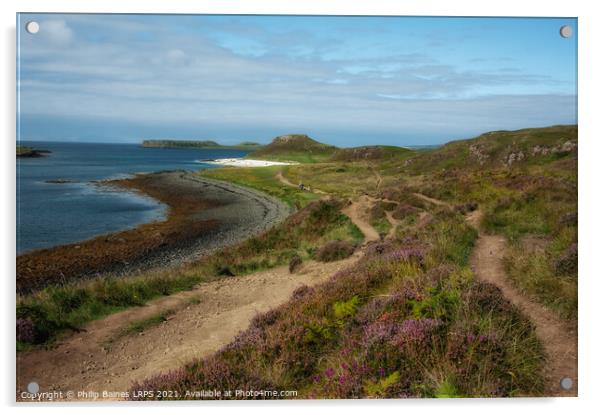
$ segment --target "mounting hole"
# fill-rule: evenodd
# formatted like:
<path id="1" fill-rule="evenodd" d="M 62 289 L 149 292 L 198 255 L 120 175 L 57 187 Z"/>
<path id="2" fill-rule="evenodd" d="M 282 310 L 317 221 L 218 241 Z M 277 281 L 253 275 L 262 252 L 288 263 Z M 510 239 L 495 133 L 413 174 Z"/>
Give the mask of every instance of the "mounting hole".
<path id="1" fill-rule="evenodd" d="M 35 21 L 31 21 L 27 23 L 26 24 L 25 28 L 27 32 L 31 34 L 35 34 L 39 32 L 40 27 L 38 23 Z"/>
<path id="2" fill-rule="evenodd" d="M 568 25 L 565 25 L 561 27 L 559 32 L 562 38 L 569 38 L 572 36 L 573 30 L 572 32 L 572 27 Z"/>
<path id="3" fill-rule="evenodd" d="M 573 383 L 572 379 L 568 377 L 565 377 L 561 379 L 560 384 L 561 388 L 565 390 L 569 390 L 572 389 L 573 385 Z"/>
<path id="4" fill-rule="evenodd" d="M 27 391 L 32 394 L 34 394 L 38 393 L 40 388 L 39 387 L 38 383 L 34 382 L 30 382 L 27 386 Z"/>

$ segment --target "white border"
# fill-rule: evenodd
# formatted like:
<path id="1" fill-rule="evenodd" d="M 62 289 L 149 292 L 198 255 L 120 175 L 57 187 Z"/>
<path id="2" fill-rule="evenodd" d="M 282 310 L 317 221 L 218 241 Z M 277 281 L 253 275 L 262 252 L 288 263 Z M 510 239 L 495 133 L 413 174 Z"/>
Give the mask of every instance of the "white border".
<path id="1" fill-rule="evenodd" d="M 0 2 L 2 27 L 2 125 L 4 129 L 1 148 L 3 159 L 1 171 L 4 195 L 2 206 L 2 262 L 4 270 L 2 274 L 4 303 L 2 307 L 1 333 L 5 334 L 2 344 L 2 373 L 0 377 L 2 401 L 9 413 L 41 411 L 49 414 L 82 411 L 82 407 L 59 405 L 39 407 L 14 407 L 14 302 L 15 168 L 14 148 L 15 126 L 15 12 L 177 13 L 274 14 L 401 15 L 498 16 L 558 16 L 579 18 L 579 177 L 580 254 L 579 371 L 579 399 L 532 399 L 441 401 L 429 400 L 404 402 L 334 401 L 247 403 L 236 402 L 214 403 L 208 402 L 183 404 L 169 412 L 236 412 L 304 414 L 322 409 L 363 413 L 373 408 L 378 411 L 428 412 L 496 414 L 525 410 L 550 413 L 575 413 L 592 409 L 599 399 L 600 358 L 599 299 L 601 284 L 600 264 L 595 261 L 600 249 L 598 240 L 601 233 L 599 207 L 602 176 L 599 169 L 602 150 L 599 120 L 601 90 L 599 77 L 602 72 L 600 61 L 601 23 L 592 1 L 541 1 L 507 0 L 495 2 L 463 0 L 411 0 L 394 2 L 390 0 L 268 0 L 195 0 L 90 0 L 80 1 L 4 0 Z M 168 409 L 162 404 L 113 408 L 108 410 L 149 414 L 164 414 Z M 106 414 L 107 407 L 86 405 L 85 412 Z"/>

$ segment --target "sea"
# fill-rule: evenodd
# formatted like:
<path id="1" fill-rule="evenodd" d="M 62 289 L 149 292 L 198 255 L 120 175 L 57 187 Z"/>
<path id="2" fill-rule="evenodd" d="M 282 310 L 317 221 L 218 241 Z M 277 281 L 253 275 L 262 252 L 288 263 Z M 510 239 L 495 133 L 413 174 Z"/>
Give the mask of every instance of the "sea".
<path id="1" fill-rule="evenodd" d="M 168 170 L 196 170 L 218 167 L 198 161 L 222 158 L 236 158 L 246 156 L 246 151 L 227 149 L 189 149 L 145 148 L 137 144 L 79 143 L 22 141 L 18 144 L 52 152 L 45 157 L 17 159 L 17 255 L 33 250 L 82 241 L 104 234 L 133 228 L 140 224 L 163 218 L 167 207 L 155 200 L 137 192 L 114 188 L 110 186 L 98 185 L 97 181 L 128 177 L 135 173 Z"/>

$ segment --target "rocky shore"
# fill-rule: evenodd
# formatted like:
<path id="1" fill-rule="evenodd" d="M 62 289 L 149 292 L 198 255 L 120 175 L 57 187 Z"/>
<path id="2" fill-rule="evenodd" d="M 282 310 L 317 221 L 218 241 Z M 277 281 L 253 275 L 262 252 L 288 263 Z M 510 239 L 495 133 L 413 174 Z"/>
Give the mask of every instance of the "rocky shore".
<path id="1" fill-rule="evenodd" d="M 110 273 L 120 275 L 148 269 L 176 265 L 196 259 L 216 249 L 239 242 L 280 222 L 290 214 L 290 209 L 279 200 L 263 193 L 229 183 L 203 178 L 193 172 L 177 171 L 137 175 L 133 178 L 100 183 L 142 192 L 166 204 L 169 208 L 166 220 L 144 224 L 133 229 L 102 236 L 82 242 L 29 252 L 17 257 L 17 292 L 25 293 L 37 290 L 47 286 Z"/>

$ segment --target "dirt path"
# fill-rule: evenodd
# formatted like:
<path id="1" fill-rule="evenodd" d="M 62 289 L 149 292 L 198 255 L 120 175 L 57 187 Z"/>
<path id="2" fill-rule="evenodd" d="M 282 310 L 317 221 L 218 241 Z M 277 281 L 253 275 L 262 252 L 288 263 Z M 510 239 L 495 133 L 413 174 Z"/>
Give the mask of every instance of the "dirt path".
<path id="1" fill-rule="evenodd" d="M 357 226 L 364 235 L 364 242 L 380 240 L 380 235 L 369 222 L 368 215 L 368 211 L 372 206 L 373 202 L 371 198 L 365 195 L 361 196 L 355 201 L 343 209 L 342 212 L 350 218 L 353 223 Z"/>
<path id="2" fill-rule="evenodd" d="M 576 330 L 557 317 L 554 313 L 538 303 L 531 300 L 518 291 L 509 280 L 505 272 L 502 261 L 505 253 L 507 243 L 504 237 L 497 235 L 487 235 L 479 231 L 479 236 L 471 260 L 471 265 L 477 277 L 483 280 L 497 285 L 502 291 L 505 297 L 520 309 L 535 325 L 536 333 L 543 345 L 547 356 L 546 366 L 544 373 L 546 384 L 545 396 L 577 396 L 577 334 Z M 468 215 L 467 221 L 478 230 L 482 212 L 478 210 Z M 573 388 L 567 391 L 560 388 L 560 380 L 566 376 L 573 380 Z"/>
<path id="3" fill-rule="evenodd" d="M 432 198 L 420 193 L 413 193 L 413 195 L 423 200 L 431 203 L 438 206 L 449 206 L 449 204 L 443 201 Z"/>
<path id="4" fill-rule="evenodd" d="M 141 307 L 127 310 L 88 324 L 84 332 L 71 336 L 52 349 L 27 352 L 18 354 L 17 391 L 23 391 L 29 382 L 36 381 L 40 386 L 40 391 L 59 390 L 64 391 L 125 391 L 135 381 L 172 369 L 178 368 L 193 359 L 209 355 L 230 342 L 242 330 L 246 329 L 254 316 L 286 302 L 294 290 L 304 284 L 310 286 L 323 282 L 336 272 L 354 263 L 362 254 L 358 253 L 348 259 L 330 263 L 306 262 L 296 274 L 290 274 L 287 267 L 280 267 L 246 276 L 229 278 L 199 285 L 196 289 L 162 298 Z M 123 331 L 133 322 L 155 316 L 168 310 L 178 310 L 165 321 L 138 334 L 123 335 Z"/>
<path id="5" fill-rule="evenodd" d="M 364 235 L 364 242 L 380 240 L 380 235 L 369 222 L 369 210 L 372 206 L 375 200 L 367 195 L 363 195 L 342 210 L 342 213 L 349 217 L 354 224 L 359 228 Z M 282 183 L 288 186 L 298 187 L 284 177 L 280 170 L 276 175 L 277 179 Z M 314 193 L 327 194 L 316 189 L 312 189 Z M 394 221 L 396 219 L 390 218 Z"/>
<path id="6" fill-rule="evenodd" d="M 387 238 L 392 238 L 396 235 L 395 234 L 397 227 L 401 222 L 400 220 L 394 218 L 393 216 L 393 212 L 391 211 L 385 211 L 385 214 L 387 219 L 391 225 L 391 228 L 387 235 Z"/>
<path id="7" fill-rule="evenodd" d="M 375 189 L 378 191 L 383 181 L 383 179 L 379 172 L 372 166 L 370 166 L 370 169 L 374 175 L 376 179 Z"/>
<path id="8" fill-rule="evenodd" d="M 253 317 L 286 302 L 294 290 L 302 285 L 314 285 L 325 281 L 336 272 L 353 264 L 361 257 L 362 252 L 358 251 L 350 259 L 329 263 L 306 262 L 296 274 L 289 274 L 288 267 L 284 266 L 246 276 L 228 278 L 200 285 L 194 289 L 158 299 L 149 303 L 145 306 L 126 310 L 88 324 L 81 333 L 69 337 L 50 350 L 39 349 L 18 354 L 17 392 L 23 391 L 30 381 L 38 382 L 41 391 L 58 390 L 65 391 L 124 391 L 135 381 L 172 369 L 178 368 L 193 359 L 210 355 L 231 341 L 242 330 L 246 329 Z M 349 205 L 344 211 L 364 234 L 366 242 L 380 239 L 378 233 L 367 221 L 367 212 L 374 202 L 366 196 Z M 134 322 L 138 322 L 171 311 L 167 320 L 138 334 L 123 332 Z"/>
<path id="9" fill-rule="evenodd" d="M 282 171 L 278 171 L 276 175 L 276 178 L 282 183 L 288 186 L 294 187 L 298 188 L 299 186 L 289 181 L 282 173 Z"/>
<path id="10" fill-rule="evenodd" d="M 283 174 L 282 171 L 278 171 L 276 175 L 276 178 L 283 184 L 287 186 L 295 187 L 295 188 L 299 189 L 299 185 L 296 185 L 288 180 Z M 317 194 L 323 195 L 327 195 L 327 193 L 318 189 L 313 188 L 306 186 L 304 189 L 307 191 Z"/>

